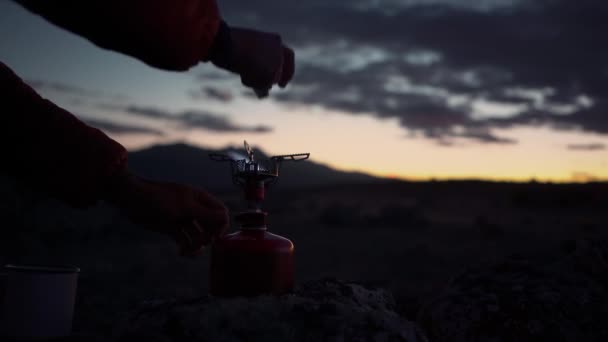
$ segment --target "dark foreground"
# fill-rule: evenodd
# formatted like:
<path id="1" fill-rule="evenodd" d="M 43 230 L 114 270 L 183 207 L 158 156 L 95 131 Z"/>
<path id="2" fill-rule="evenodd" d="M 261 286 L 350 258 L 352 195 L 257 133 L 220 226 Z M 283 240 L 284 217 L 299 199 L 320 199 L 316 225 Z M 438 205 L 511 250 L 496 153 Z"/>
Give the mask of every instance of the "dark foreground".
<path id="1" fill-rule="evenodd" d="M 605 340 L 607 335 L 600 327 L 605 325 L 607 294 L 608 255 L 602 241 L 606 238 L 608 217 L 607 184 L 565 185 L 468 182 L 432 182 L 428 183 L 392 183 L 314 188 L 272 192 L 269 197 L 270 229 L 293 240 L 296 246 L 296 274 L 299 285 L 329 277 L 389 290 L 395 298 L 394 311 L 410 321 L 418 321 L 430 340 L 487 340 L 497 336 L 501 340 L 530 340 L 548 338 L 555 340 Z M 208 253 L 194 260 L 179 258 L 172 243 L 164 238 L 132 226 L 113 210 L 102 205 L 85 212 L 74 211 L 9 184 L 1 209 L 4 235 L 0 243 L 0 263 L 42 262 L 72 264 L 82 267 L 75 321 L 75 332 L 109 336 L 125 318 L 145 301 L 157 300 L 199 298 L 207 293 Z M 222 197 L 232 209 L 238 210 L 239 194 L 223 192 Z"/>

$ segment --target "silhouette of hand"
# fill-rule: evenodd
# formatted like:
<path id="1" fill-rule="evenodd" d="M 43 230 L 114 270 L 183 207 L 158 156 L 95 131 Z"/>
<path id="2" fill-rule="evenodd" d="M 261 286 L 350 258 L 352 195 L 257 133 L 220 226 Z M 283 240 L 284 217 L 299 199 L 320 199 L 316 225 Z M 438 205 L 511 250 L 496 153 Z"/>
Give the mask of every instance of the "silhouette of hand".
<path id="1" fill-rule="evenodd" d="M 274 84 L 278 84 L 283 89 L 293 77 L 294 71 L 294 51 L 283 44 L 280 35 L 241 28 L 229 28 L 225 38 L 227 40 L 221 48 L 222 49 L 212 61 L 217 66 L 239 74 L 243 85 L 254 89 L 258 97 L 265 97 Z"/>
<path id="2" fill-rule="evenodd" d="M 119 177 L 110 187 L 108 201 L 122 210 L 131 221 L 142 226 L 146 229 L 166 234 L 172 237 L 178 245 L 181 256 L 197 256 L 211 242 L 226 231 L 229 219 L 226 207 L 217 199 L 205 191 L 184 185 L 173 183 L 147 180 L 130 174 L 126 174 Z"/>

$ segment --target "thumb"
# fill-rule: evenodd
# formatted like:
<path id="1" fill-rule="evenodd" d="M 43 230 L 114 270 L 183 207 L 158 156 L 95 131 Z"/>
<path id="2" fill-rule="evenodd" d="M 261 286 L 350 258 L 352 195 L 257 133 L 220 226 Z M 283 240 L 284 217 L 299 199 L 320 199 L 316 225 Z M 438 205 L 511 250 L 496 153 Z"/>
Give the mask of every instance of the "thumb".
<path id="1" fill-rule="evenodd" d="M 279 86 L 283 88 L 287 85 L 292 78 L 294 74 L 295 70 L 295 55 L 293 50 L 288 47 L 283 47 L 283 57 L 280 75 L 278 82 Z"/>
<path id="2" fill-rule="evenodd" d="M 213 206 L 208 203 L 202 203 L 191 208 L 189 217 L 190 216 L 200 231 L 201 236 L 205 243 L 207 243 L 226 232 L 229 224 L 229 213 L 227 208 L 220 202 L 213 201 Z"/>
<path id="3" fill-rule="evenodd" d="M 206 246 L 213 242 L 219 235 L 225 231 L 227 226 L 222 223 L 217 223 L 224 221 L 212 222 L 206 217 L 207 221 L 203 222 L 199 219 L 194 219 L 180 226 L 174 233 L 174 238 L 179 248 L 179 254 L 182 256 L 194 257 L 202 253 Z"/>

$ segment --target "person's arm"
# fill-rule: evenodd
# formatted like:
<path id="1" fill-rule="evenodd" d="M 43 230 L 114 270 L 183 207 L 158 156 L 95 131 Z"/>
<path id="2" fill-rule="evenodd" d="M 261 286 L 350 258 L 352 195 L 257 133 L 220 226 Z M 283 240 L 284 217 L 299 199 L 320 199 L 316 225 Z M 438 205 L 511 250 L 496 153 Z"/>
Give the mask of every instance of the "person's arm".
<path id="1" fill-rule="evenodd" d="M 127 167 L 127 152 L 123 146 L 108 137 L 98 129 L 88 126 L 68 112 L 40 96 L 5 65 L 0 62 L 0 111 L 2 118 L 2 134 L 0 134 L 0 151 L 3 161 L 2 172 L 7 173 L 76 207 L 86 207 L 92 205 L 101 197 L 101 193 L 112 175 Z"/>
<path id="2" fill-rule="evenodd" d="M 118 208 L 134 222 L 147 229 L 170 235 L 178 244 L 182 255 L 194 256 L 214 238 L 226 230 L 228 222 L 228 212 L 223 204 L 205 191 L 184 185 L 147 180 L 131 174 L 127 167 L 127 152 L 123 146 L 108 137 L 98 129 L 88 126 L 66 110 L 41 97 L 5 65 L 0 62 L 0 114 L 2 118 L 2 133 L 0 137 L 0 152 L 3 162 L 0 171 L 13 177 L 32 188 L 44 192 L 73 206 L 82 208 L 91 206 L 101 200 L 107 201 Z"/>
<path id="3" fill-rule="evenodd" d="M 220 24 L 220 16 L 218 8 L 214 0 L 60 0 L 47 1 L 33 0 L 14 0 L 30 11 L 43 17 L 54 24 L 86 38 L 100 47 L 132 56 L 154 67 L 169 70 L 181 71 L 186 70 L 200 62 L 206 60 Z"/>
<path id="4" fill-rule="evenodd" d="M 284 88 L 294 75 L 294 52 L 283 44 L 281 37 L 277 34 L 229 26 L 221 19 L 215 0 L 56 0 L 52 1 L 30 0 L 14 0 L 29 10 L 40 15 L 56 25 L 86 38 L 100 47 L 129 55 L 157 68 L 176 71 L 184 71 L 201 62 L 210 62 L 219 67 L 240 75 L 243 84 L 254 89 L 260 97 L 266 96 L 275 83 Z"/>

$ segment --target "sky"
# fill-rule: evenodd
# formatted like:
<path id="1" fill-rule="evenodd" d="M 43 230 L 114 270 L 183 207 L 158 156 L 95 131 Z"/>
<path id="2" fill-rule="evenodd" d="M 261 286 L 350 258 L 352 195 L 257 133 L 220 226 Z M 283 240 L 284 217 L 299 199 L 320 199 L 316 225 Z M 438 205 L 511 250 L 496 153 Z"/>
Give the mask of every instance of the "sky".
<path id="1" fill-rule="evenodd" d="M 101 48 L 86 40 L 51 24 L 9 0 L 0 0 L 0 59 L 41 94 L 93 126 L 98 127 L 133 152 L 151 145 L 181 142 L 206 147 L 242 146 L 243 140 L 271 154 L 310 152 L 312 160 L 340 169 L 413 180 L 478 178 L 488 180 L 565 182 L 608 179 L 608 45 L 604 41 L 608 26 L 608 2 L 585 0 L 573 1 L 563 0 L 513 1 L 501 0 L 313 0 L 297 2 L 274 0 L 246 1 L 226 0 L 218 1 L 223 18 L 230 25 L 280 33 L 284 43 L 294 48 L 296 55 L 296 74 L 286 89 L 273 88 L 269 98 L 259 100 L 240 83 L 239 77 L 203 62 L 185 72 L 170 72 L 153 68 L 133 58 Z"/>

